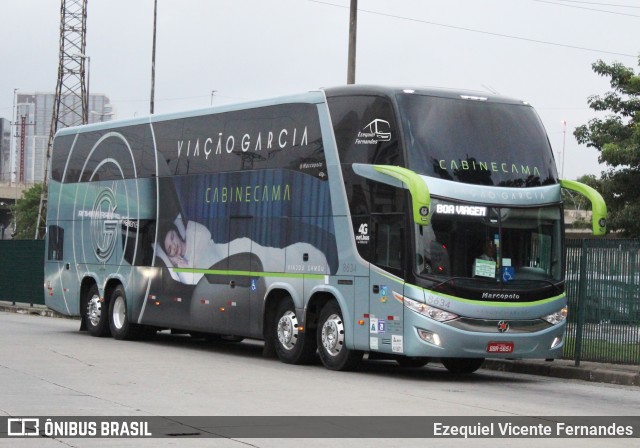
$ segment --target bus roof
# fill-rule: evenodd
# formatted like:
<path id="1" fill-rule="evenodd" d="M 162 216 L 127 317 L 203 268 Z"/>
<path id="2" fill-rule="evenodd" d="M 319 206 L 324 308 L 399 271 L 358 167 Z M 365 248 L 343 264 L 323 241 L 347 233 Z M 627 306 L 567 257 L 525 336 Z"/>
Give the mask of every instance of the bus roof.
<path id="1" fill-rule="evenodd" d="M 414 94 L 456 99 L 475 99 L 507 104 L 528 105 L 528 103 L 524 101 L 504 96 L 469 90 L 431 87 L 401 86 L 358 85 L 347 85 L 343 86 L 331 87 L 322 89 L 326 93 L 327 97 L 335 96 L 366 95 L 394 96 L 398 94 Z"/>
<path id="2" fill-rule="evenodd" d="M 326 97 L 357 95 L 373 95 L 393 97 L 398 94 L 414 94 L 456 99 L 481 100 L 508 104 L 529 105 L 525 101 L 476 91 L 426 87 L 401 87 L 374 85 L 362 85 L 356 84 L 324 88 L 314 91 L 297 94 L 209 107 L 184 111 L 159 114 L 95 123 L 84 125 L 64 128 L 58 131 L 55 135 L 66 135 L 99 130 L 108 129 L 197 116 L 290 103 L 323 103 Z"/>
<path id="3" fill-rule="evenodd" d="M 175 112 L 150 115 L 126 119 L 121 119 L 65 128 L 58 131 L 55 136 L 66 135 L 92 131 L 116 128 L 127 126 L 145 124 L 176 119 L 186 118 L 233 111 L 291 103 L 322 103 L 325 99 L 321 91 L 310 91 L 305 93 L 270 98 L 229 104 Z"/>

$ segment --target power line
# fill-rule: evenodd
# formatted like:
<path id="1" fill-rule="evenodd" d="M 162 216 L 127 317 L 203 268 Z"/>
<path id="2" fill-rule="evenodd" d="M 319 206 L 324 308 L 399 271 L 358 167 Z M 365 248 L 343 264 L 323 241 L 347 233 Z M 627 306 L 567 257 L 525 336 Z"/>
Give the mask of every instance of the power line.
<path id="1" fill-rule="evenodd" d="M 623 16 L 632 17 L 636 17 L 636 18 L 640 17 L 639 15 L 630 14 L 626 13 L 611 11 L 604 10 L 586 7 L 573 5 L 565 4 L 560 0 L 560 2 L 556 1 L 542 0 L 532 0 L 541 3 L 545 3 L 553 5 L 565 7 L 570 8 L 586 10 L 604 13 Z"/>
<path id="2" fill-rule="evenodd" d="M 640 6 L 625 5 L 608 3 L 593 2 L 574 0 L 557 0 L 557 1 L 565 3 L 574 3 L 592 5 L 603 6 L 614 7 L 627 8 L 636 9 L 640 9 Z"/>
<path id="3" fill-rule="evenodd" d="M 620 56 L 636 58 L 638 55 L 608 51 L 585 47 L 571 45 L 516 36 L 480 30 L 458 26 L 439 23 L 418 19 L 363 9 L 358 8 L 358 11 L 370 14 L 393 18 L 396 19 L 420 23 L 446 28 L 475 33 L 529 42 L 578 50 L 587 51 Z M 319 0 L 307 0 L 312 2 L 345 9 L 349 7 L 340 5 Z"/>

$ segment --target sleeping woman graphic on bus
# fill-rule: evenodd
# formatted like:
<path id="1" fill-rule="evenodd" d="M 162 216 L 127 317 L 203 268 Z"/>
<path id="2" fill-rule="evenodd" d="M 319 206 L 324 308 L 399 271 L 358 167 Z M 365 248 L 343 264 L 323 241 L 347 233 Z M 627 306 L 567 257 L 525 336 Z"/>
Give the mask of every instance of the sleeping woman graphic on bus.
<path id="1" fill-rule="evenodd" d="M 159 242 L 156 246 L 156 256 L 163 260 L 173 279 L 181 283 L 195 285 L 201 280 L 205 273 L 197 270 L 207 270 L 226 258 L 238 254 L 230 252 L 230 244 L 235 242 L 234 247 L 250 248 L 250 251 L 259 261 L 261 271 L 272 272 L 282 271 L 283 260 L 288 259 L 292 264 L 296 261 L 310 260 L 308 264 L 316 267 L 318 273 L 329 273 L 328 263 L 325 254 L 315 246 L 304 242 L 298 242 L 283 248 L 263 246 L 245 236 L 228 243 L 216 243 L 212 238 L 210 231 L 206 226 L 195 221 L 188 221 L 186 227 L 180 214 L 165 232 L 164 237 L 160 236 Z M 299 269 L 294 265 L 291 269 Z"/>
<path id="2" fill-rule="evenodd" d="M 190 272 L 177 272 L 174 268 L 208 268 L 227 256 L 227 244 L 216 244 L 211 237 L 211 233 L 206 226 L 194 221 L 189 221 L 185 227 L 182 217 L 178 216 L 174 222 L 170 225 L 164 236 L 159 239 L 162 245 L 156 245 L 156 254 L 168 268 L 174 280 L 187 284 L 196 284 L 203 277 L 204 273 Z"/>

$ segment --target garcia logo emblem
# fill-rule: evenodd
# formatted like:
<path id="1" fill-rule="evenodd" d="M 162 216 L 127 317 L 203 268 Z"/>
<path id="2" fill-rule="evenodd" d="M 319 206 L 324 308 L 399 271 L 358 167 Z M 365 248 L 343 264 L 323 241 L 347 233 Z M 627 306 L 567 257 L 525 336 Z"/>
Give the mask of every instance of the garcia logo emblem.
<path id="1" fill-rule="evenodd" d="M 115 212 L 117 207 L 114 190 L 106 188 L 98 193 L 93 209 L 91 224 L 91 236 L 95 254 L 99 261 L 104 262 L 108 261 L 114 251 L 116 244 L 118 221 L 119 216 Z"/>
<path id="2" fill-rule="evenodd" d="M 358 133 L 358 137 L 355 141 L 356 144 L 376 144 L 380 142 L 386 142 L 391 140 L 391 129 L 390 124 L 388 121 L 380 119 L 375 119 L 368 124 Z"/>
<path id="3" fill-rule="evenodd" d="M 510 327 L 508 322 L 504 321 L 499 321 L 497 325 L 498 332 L 503 333 L 504 333 L 508 331 Z"/>

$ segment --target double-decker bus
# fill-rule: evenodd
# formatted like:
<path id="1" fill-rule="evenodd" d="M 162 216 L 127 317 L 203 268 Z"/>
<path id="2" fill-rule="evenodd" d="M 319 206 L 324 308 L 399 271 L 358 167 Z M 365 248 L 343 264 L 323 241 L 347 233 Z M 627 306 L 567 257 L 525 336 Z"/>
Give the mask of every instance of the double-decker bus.
<path id="1" fill-rule="evenodd" d="M 168 329 L 214 340 L 262 339 L 266 352 L 289 364 L 310 363 L 317 355 L 328 369 L 348 370 L 364 357 L 395 360 L 402 366 L 421 366 L 436 358 L 451 372 L 471 373 L 479 368 L 485 358 L 555 358 L 561 355 L 567 307 L 564 285 L 563 187 L 580 192 L 592 201 L 594 234 L 605 233 L 606 208 L 599 194 L 585 185 L 559 179 L 548 139 L 534 108 L 519 100 L 447 90 L 344 86 L 270 100 L 63 129 L 57 133 L 53 144 L 48 195 L 45 288 L 46 305 L 60 313 L 81 317 L 81 328 L 93 335 L 132 339 L 149 330 Z"/>

